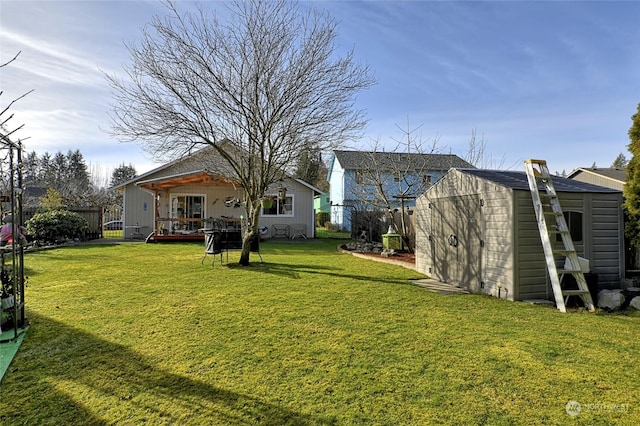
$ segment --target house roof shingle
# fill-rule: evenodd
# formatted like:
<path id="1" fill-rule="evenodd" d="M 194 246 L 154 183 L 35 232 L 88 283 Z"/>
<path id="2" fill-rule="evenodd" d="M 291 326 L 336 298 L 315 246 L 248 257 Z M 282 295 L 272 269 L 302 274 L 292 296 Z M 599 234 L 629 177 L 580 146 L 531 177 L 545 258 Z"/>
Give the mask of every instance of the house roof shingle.
<path id="1" fill-rule="evenodd" d="M 456 155 L 450 154 L 433 154 L 382 152 L 351 151 L 339 150 L 333 150 L 336 158 L 344 169 L 361 170 L 369 168 L 372 162 L 372 156 L 374 156 L 375 164 L 385 170 L 392 170 L 394 166 L 401 165 L 405 168 L 411 170 L 448 170 L 451 168 L 473 168 L 473 165 L 467 162 Z"/>
<path id="2" fill-rule="evenodd" d="M 597 175 L 623 183 L 627 182 L 626 181 L 626 170 L 617 168 L 578 168 L 570 173 L 568 176 L 570 178 L 575 176 L 580 173 L 587 173 Z"/>

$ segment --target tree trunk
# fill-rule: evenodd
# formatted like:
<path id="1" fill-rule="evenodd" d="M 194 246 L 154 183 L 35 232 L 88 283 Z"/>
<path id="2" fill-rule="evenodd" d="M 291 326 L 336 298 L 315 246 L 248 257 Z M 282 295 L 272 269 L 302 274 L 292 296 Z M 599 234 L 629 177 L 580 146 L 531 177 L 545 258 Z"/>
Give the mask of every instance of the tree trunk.
<path id="1" fill-rule="evenodd" d="M 254 238 L 259 236 L 258 230 L 259 224 L 259 219 L 261 204 L 260 202 L 255 202 L 253 203 L 248 203 L 247 214 L 246 227 L 244 231 L 242 243 L 242 247 L 239 264 L 243 266 L 249 266 L 250 262 L 251 244 Z"/>

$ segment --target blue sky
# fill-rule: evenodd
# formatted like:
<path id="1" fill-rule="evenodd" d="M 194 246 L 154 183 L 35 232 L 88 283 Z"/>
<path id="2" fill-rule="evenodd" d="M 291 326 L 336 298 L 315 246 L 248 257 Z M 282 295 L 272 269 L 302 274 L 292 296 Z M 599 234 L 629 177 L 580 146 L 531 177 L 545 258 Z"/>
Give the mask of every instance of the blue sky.
<path id="1" fill-rule="evenodd" d="M 522 169 L 522 161 L 527 158 L 546 159 L 552 172 L 596 165 L 607 168 L 621 151 L 627 156 L 628 130 L 640 99 L 640 2 L 520 2 L 349 1 L 345 2 L 304 2 L 300 5 L 327 9 L 340 23 L 339 49 L 354 49 L 357 58 L 370 66 L 379 83 L 359 95 L 356 106 L 366 109 L 370 121 L 364 138 L 354 147 L 370 150 L 375 139 L 389 150 L 394 144 L 391 139 L 399 137 L 397 126 L 420 126 L 419 134 L 426 143 L 438 138 L 438 150 L 464 156 L 473 130 L 486 143 L 485 166 Z M 10 124 L 26 124 L 20 134 L 27 150 L 41 153 L 80 149 L 93 170 L 109 170 L 124 162 L 143 172 L 155 167 L 137 144 L 119 142 L 107 135 L 110 93 L 102 72 L 119 73 L 130 58 L 123 42 L 134 42 L 153 15 L 166 13 L 157 1 L 0 1 L 0 63 L 22 50 L 18 60 L 0 71 L 0 108 L 26 91 L 36 89 L 12 108 L 15 115 Z M 204 1 L 206 9 L 223 9 L 221 2 Z M 193 8 L 193 2 L 180 1 L 180 8 Z"/>

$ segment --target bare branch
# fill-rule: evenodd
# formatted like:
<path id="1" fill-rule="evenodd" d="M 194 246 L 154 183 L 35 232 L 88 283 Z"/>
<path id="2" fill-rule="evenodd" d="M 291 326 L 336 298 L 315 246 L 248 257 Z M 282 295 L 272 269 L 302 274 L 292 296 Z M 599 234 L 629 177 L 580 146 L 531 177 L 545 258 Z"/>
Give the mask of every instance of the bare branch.
<path id="1" fill-rule="evenodd" d="M 504 154 L 500 159 L 494 159 L 492 155 L 487 153 L 487 145 L 483 135 L 478 139 L 477 133 L 476 129 L 472 129 L 471 137 L 469 141 L 467 152 L 464 159 L 468 162 L 479 168 L 494 169 L 504 169 L 505 158 Z M 522 161 L 518 159 L 517 163 L 518 168 Z M 513 169 L 513 166 L 509 167 Z"/>
<path id="2" fill-rule="evenodd" d="M 163 18 L 155 17 L 144 30 L 139 43 L 128 46 L 133 63 L 125 69 L 124 79 L 111 74 L 106 77 L 113 91 L 112 134 L 124 140 L 141 142 L 146 150 L 156 157 L 165 160 L 179 158 L 199 147 L 212 146 L 217 155 L 226 161 L 244 190 L 247 203 L 247 217 L 252 226 L 251 233 L 257 233 L 260 198 L 271 184 L 282 178 L 285 172 L 293 170 L 302 152 L 311 144 L 320 151 L 340 145 L 346 140 L 358 138 L 366 122 L 364 111 L 354 109 L 356 93 L 374 84 L 369 68 L 356 62 L 353 51 L 340 58 L 336 51 L 337 23 L 324 12 L 311 9 L 302 12 L 293 1 L 280 0 L 268 2 L 256 0 L 238 1 L 230 4 L 230 19 L 223 23 L 199 6 L 195 12 L 180 14 L 172 1 L 165 2 L 169 15 Z"/>
<path id="3" fill-rule="evenodd" d="M 10 60 L 2 64 L 0 64 L 0 68 L 1 68 L 9 64 L 17 59 L 21 52 L 22 51 L 18 51 L 14 57 Z"/>
<path id="4" fill-rule="evenodd" d="M 12 114 L 6 118 L 2 118 L 3 115 L 7 113 L 14 104 L 32 92 L 33 92 L 33 89 L 29 91 L 11 101 L 0 113 L 0 139 L 7 145 L 14 146 L 18 146 L 10 140 L 9 136 L 13 135 L 16 132 L 24 127 L 24 125 L 20 125 L 12 130 L 7 130 L 7 123 L 15 116 Z M 0 65 L 0 69 L 1 68 L 7 65 L 16 60 L 21 52 L 19 51 L 12 59 L 5 63 Z M 5 92 L 0 91 L 0 96 Z"/>
<path id="5" fill-rule="evenodd" d="M 36 89 L 32 89 L 27 92 L 11 101 L 0 113 L 0 116 L 7 112 L 13 105 L 15 103 L 28 95 L 34 91 Z M 2 94 L 1 92 L 0 95 Z"/>

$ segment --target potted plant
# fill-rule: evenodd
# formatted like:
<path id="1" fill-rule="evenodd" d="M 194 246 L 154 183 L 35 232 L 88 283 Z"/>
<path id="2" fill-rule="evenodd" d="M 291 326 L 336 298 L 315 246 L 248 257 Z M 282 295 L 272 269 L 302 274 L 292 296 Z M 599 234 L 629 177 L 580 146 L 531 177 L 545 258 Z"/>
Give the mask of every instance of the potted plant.
<path id="1" fill-rule="evenodd" d="M 273 203 L 273 197 L 271 196 L 264 196 L 261 201 L 263 209 L 269 209 L 272 207 Z"/>

